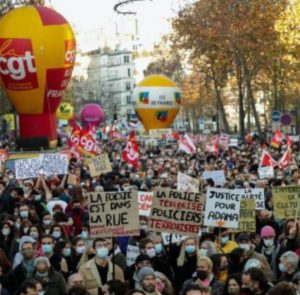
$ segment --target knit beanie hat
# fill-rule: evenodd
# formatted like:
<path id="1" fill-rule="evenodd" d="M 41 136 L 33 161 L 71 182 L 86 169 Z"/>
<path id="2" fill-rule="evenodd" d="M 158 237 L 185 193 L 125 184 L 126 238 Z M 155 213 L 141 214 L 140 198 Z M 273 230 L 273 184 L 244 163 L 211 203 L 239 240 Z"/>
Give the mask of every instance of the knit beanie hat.
<path id="1" fill-rule="evenodd" d="M 147 266 L 143 267 L 139 270 L 137 277 L 138 277 L 138 281 L 141 282 L 146 278 L 144 277 L 150 276 L 150 275 L 154 277 L 156 277 L 154 269 L 151 267 L 145 267 Z"/>
<path id="2" fill-rule="evenodd" d="M 261 231 L 261 238 L 270 237 L 275 237 L 276 235 L 275 230 L 270 226 L 267 225 L 263 227 Z"/>

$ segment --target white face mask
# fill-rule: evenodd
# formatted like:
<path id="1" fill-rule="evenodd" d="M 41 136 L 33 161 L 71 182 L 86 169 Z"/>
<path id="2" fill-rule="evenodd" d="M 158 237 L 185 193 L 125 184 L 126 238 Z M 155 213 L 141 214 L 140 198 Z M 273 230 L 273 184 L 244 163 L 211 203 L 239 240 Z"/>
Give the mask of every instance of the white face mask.
<path id="1" fill-rule="evenodd" d="M 248 251 L 250 250 L 251 246 L 250 244 L 239 244 L 239 247 L 247 252 Z"/>
<path id="2" fill-rule="evenodd" d="M 208 250 L 204 248 L 201 248 L 200 251 L 200 255 L 203 256 L 208 256 Z"/>
<path id="3" fill-rule="evenodd" d="M 274 244 L 274 240 L 272 239 L 263 239 L 264 245 L 267 247 L 272 247 Z"/>
<path id="4" fill-rule="evenodd" d="M 147 249 L 146 252 L 147 255 L 151 258 L 155 257 L 156 255 L 155 249 L 153 248 L 149 249 Z"/>

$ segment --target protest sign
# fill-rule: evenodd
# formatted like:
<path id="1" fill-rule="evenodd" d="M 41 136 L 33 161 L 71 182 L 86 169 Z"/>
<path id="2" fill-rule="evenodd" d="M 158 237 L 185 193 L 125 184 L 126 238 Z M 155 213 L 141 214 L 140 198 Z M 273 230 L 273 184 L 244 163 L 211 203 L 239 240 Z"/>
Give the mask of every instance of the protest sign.
<path id="1" fill-rule="evenodd" d="M 67 154 L 51 153 L 46 153 L 41 156 L 42 161 L 41 165 L 39 169 L 41 174 L 47 175 L 47 176 L 51 175 L 55 175 L 64 174 L 62 175 L 68 174 L 68 165 L 69 161 L 68 156 Z"/>
<path id="2" fill-rule="evenodd" d="M 265 209 L 265 201 L 264 190 L 263 188 L 259 188 L 251 189 L 253 188 L 248 188 L 246 189 L 235 189 L 234 192 L 238 194 L 240 194 L 242 199 L 255 199 L 256 206 L 256 210 L 261 210 Z"/>
<path id="3" fill-rule="evenodd" d="M 110 192 L 88 193 L 89 217 L 91 238 L 112 236 L 110 237 L 125 236 L 132 236 L 139 235 L 140 231 L 139 226 L 138 205 L 137 198 L 137 191 L 127 191 L 125 192 Z"/>
<path id="4" fill-rule="evenodd" d="M 23 159 L 15 160 L 15 173 L 16 179 L 22 179 L 35 178 L 39 176 L 40 174 L 40 169 L 42 162 L 42 156 L 35 157 L 37 158 Z"/>
<path id="5" fill-rule="evenodd" d="M 163 244 L 165 245 L 169 245 L 171 243 L 176 243 L 180 242 L 186 238 L 188 237 L 186 236 L 179 235 L 177 234 L 172 234 L 164 232 L 162 232 L 162 236 Z"/>
<path id="6" fill-rule="evenodd" d="M 266 179 L 273 178 L 274 176 L 274 168 L 271 166 L 264 166 L 266 167 L 262 167 L 258 168 L 258 172 L 260 180 L 261 179 Z"/>
<path id="7" fill-rule="evenodd" d="M 104 153 L 89 160 L 89 168 L 91 177 L 94 177 L 99 175 L 108 173 L 112 171 L 111 163 L 110 162 L 107 154 L 105 153 Z"/>
<path id="8" fill-rule="evenodd" d="M 216 186 L 223 186 L 226 181 L 225 177 L 224 170 L 216 170 L 214 171 L 204 171 L 203 174 L 203 178 L 206 180 L 210 178 L 213 179 L 214 182 Z"/>
<path id="9" fill-rule="evenodd" d="M 138 197 L 139 211 L 139 215 L 144 216 L 150 216 L 150 213 L 152 204 L 153 196 L 153 192 L 138 192 Z"/>
<path id="10" fill-rule="evenodd" d="M 170 233 L 174 233 L 182 235 L 197 236 L 199 231 L 202 218 L 202 210 L 203 212 L 205 198 L 198 193 L 186 192 L 181 192 L 173 190 L 161 188 L 157 188 L 154 192 L 153 201 L 149 222 L 150 228 L 154 231 L 162 232 L 163 231 Z"/>
<path id="11" fill-rule="evenodd" d="M 296 186 L 287 186 L 283 187 L 273 187 L 272 189 L 273 201 L 274 215 L 275 219 L 279 220 L 284 219 L 293 218 L 298 217 L 295 215 L 299 215 L 299 210 L 299 206 L 298 206 L 300 198 L 300 187 Z"/>
<path id="12" fill-rule="evenodd" d="M 135 262 L 136 259 L 139 254 L 140 256 L 140 251 L 138 246 L 128 245 L 127 248 L 126 257 L 127 265 L 128 267 L 132 266 Z"/>
<path id="13" fill-rule="evenodd" d="M 167 133 L 172 133 L 172 129 L 168 128 L 163 128 L 165 129 L 153 129 L 149 130 L 149 134 L 151 138 L 163 138 L 163 135 Z"/>
<path id="14" fill-rule="evenodd" d="M 231 147 L 238 147 L 238 139 L 236 138 L 230 138 L 229 145 Z"/>
<path id="15" fill-rule="evenodd" d="M 234 190 L 213 188 L 209 188 L 207 192 L 204 225 L 207 226 L 211 226 L 218 227 L 221 223 L 223 228 L 238 228 L 239 223 L 240 205 L 241 195 Z"/>
<path id="16" fill-rule="evenodd" d="M 78 184 L 78 177 L 74 174 L 70 174 L 72 173 L 68 174 L 68 177 L 67 182 L 69 185 L 73 185 L 74 186 Z"/>
<path id="17" fill-rule="evenodd" d="M 177 178 L 177 190 L 180 191 L 192 192 L 197 193 L 199 192 L 199 188 L 200 182 L 199 180 L 183 173 L 179 172 Z"/>
<path id="18" fill-rule="evenodd" d="M 256 223 L 255 204 L 255 200 L 253 199 L 242 199 L 240 205 L 240 217 L 239 226 L 237 230 L 239 232 L 255 232 L 256 230 Z"/>

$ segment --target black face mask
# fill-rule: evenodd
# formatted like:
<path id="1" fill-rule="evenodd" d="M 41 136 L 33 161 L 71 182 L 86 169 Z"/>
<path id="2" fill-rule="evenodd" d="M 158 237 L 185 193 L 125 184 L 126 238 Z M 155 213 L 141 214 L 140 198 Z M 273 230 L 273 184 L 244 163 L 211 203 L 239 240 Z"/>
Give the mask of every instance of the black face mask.
<path id="1" fill-rule="evenodd" d="M 205 280 L 207 278 L 208 274 L 206 271 L 200 270 L 198 271 L 197 272 L 197 278 L 199 278 L 201 280 Z"/>

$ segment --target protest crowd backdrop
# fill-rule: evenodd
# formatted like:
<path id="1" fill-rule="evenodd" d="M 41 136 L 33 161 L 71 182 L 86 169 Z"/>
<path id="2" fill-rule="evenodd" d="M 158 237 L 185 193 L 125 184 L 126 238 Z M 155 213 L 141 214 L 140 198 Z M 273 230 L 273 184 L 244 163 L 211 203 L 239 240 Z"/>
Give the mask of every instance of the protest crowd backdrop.
<path id="1" fill-rule="evenodd" d="M 300 228 L 299 224 L 300 208 L 300 149 L 299 138 L 285 136 L 279 132 L 269 141 L 250 135 L 240 141 L 225 134 L 213 136 L 169 133 L 144 138 L 133 131 L 122 134 L 116 127 L 110 130 L 100 129 L 97 133 L 74 126 L 68 137 L 61 129 L 60 138 L 63 148 L 49 151 L 28 153 L 14 152 L 14 139 L 1 134 L 0 171 L 0 294 L 64 295 L 68 294 L 143 295 L 199 295 L 300 294 Z"/>

